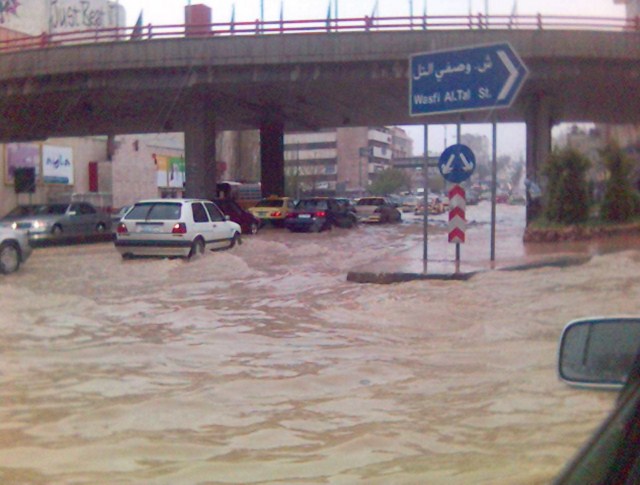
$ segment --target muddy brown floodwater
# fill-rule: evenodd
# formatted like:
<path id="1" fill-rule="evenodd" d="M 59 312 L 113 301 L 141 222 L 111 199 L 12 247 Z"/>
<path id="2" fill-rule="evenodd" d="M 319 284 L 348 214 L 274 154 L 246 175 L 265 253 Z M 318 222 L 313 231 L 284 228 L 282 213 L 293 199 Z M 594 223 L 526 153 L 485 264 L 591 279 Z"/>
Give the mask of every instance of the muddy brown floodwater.
<path id="1" fill-rule="evenodd" d="M 408 222 L 398 226 L 367 227 L 316 234 L 290 234 L 268 229 L 231 251 L 211 253 L 195 261 L 152 259 L 122 261 L 110 243 L 38 249 L 19 273 L 0 279 L 0 482 L 6 484 L 520 484 L 548 483 L 613 406 L 616 394 L 572 389 L 558 381 L 555 368 L 557 343 L 562 327 L 571 319 L 593 315 L 638 313 L 640 298 L 640 254 L 637 249 L 595 256 L 585 265 L 511 272 L 486 271 L 465 282 L 423 281 L 386 286 L 351 284 L 344 278 L 350 268 L 380 260 L 415 247 L 421 241 L 421 225 Z M 521 214 L 521 208 L 500 207 L 501 214 Z"/>

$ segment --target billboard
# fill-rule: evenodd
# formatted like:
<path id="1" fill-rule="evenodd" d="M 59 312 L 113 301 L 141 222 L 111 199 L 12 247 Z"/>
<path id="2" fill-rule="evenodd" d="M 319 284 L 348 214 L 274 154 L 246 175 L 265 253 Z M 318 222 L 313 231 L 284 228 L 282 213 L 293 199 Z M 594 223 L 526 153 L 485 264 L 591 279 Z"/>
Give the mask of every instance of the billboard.
<path id="1" fill-rule="evenodd" d="M 156 172 L 157 186 L 163 188 L 169 187 L 174 188 L 183 188 L 185 180 L 185 161 L 183 157 L 173 157 L 153 154 L 153 158 L 156 165 Z"/>
<path id="2" fill-rule="evenodd" d="M 73 156 L 73 151 L 71 148 L 51 145 L 43 145 L 42 149 L 43 171 L 43 178 L 45 183 L 72 185 L 74 184 Z"/>
<path id="3" fill-rule="evenodd" d="M 115 27 L 118 25 L 124 25 L 125 21 L 123 8 L 116 3 L 110 2 L 106 0 L 49 0 L 49 20 L 48 25 L 50 33 L 58 33 Z"/>
<path id="4" fill-rule="evenodd" d="M 37 36 L 44 32 L 53 33 L 59 33 L 100 28 L 107 28 L 126 25 L 125 10 L 117 1 L 113 2 L 106 0 L 0 0 L 0 28 L 5 28 L 22 34 Z"/>
<path id="5" fill-rule="evenodd" d="M 26 35 L 38 35 L 47 30 L 48 21 L 47 16 L 47 4 L 41 0 L 4 0 L 0 2 L 0 27 L 8 29 Z"/>
<path id="6" fill-rule="evenodd" d="M 40 172 L 40 145 L 33 143 L 10 143 L 6 145 L 5 165 L 4 178 L 6 184 L 13 184 L 16 169 L 25 168 L 33 168 L 37 178 Z"/>

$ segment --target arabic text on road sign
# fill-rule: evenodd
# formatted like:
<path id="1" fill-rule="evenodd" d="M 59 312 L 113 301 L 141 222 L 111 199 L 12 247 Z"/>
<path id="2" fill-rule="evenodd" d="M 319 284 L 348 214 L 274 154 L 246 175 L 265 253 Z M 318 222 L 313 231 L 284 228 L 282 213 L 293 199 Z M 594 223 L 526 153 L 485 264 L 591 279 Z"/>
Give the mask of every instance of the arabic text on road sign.
<path id="1" fill-rule="evenodd" d="M 515 97 L 527 74 L 527 69 L 508 43 L 414 55 L 411 59 L 410 104 L 412 115 L 474 110 L 499 107 L 508 107 Z"/>

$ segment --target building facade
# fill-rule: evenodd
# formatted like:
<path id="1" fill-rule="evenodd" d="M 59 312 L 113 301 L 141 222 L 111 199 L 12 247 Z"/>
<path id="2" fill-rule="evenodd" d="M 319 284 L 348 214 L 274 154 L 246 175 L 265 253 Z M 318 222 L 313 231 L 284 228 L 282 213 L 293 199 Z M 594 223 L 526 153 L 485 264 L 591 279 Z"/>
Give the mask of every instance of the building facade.
<path id="1" fill-rule="evenodd" d="M 287 183 L 287 192 L 290 196 L 317 195 L 357 196 L 366 194 L 367 189 L 380 173 L 392 167 L 393 156 L 402 157 L 411 156 L 414 141 L 399 127 L 354 127 L 303 133 L 285 134 L 285 171 Z"/>

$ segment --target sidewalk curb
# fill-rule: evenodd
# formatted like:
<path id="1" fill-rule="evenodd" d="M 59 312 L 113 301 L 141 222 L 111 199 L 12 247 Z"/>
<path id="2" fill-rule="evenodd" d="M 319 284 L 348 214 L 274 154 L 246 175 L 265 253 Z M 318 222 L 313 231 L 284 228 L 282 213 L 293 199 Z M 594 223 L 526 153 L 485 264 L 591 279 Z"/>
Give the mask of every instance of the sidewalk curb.
<path id="1" fill-rule="evenodd" d="M 425 280 L 454 281 L 467 281 L 477 274 L 493 270 L 488 269 L 474 271 L 453 273 L 430 273 L 408 272 L 384 272 L 362 271 L 350 271 L 347 275 L 347 281 L 362 284 L 373 284 L 386 285 L 391 284 Z M 592 258 L 592 256 L 564 256 L 551 259 L 520 264 L 496 269 L 495 271 L 506 271 L 504 272 L 523 271 L 551 267 L 558 268 L 562 268 L 582 265 L 588 263 Z"/>
<path id="2" fill-rule="evenodd" d="M 431 274 L 419 273 L 412 273 L 390 272 L 386 273 L 364 272 L 352 271 L 347 274 L 347 281 L 356 283 L 367 284 L 382 284 L 380 285 L 400 283 L 421 280 L 461 281 L 467 281 L 477 273 L 478 271 L 461 273 L 435 273 Z"/>

